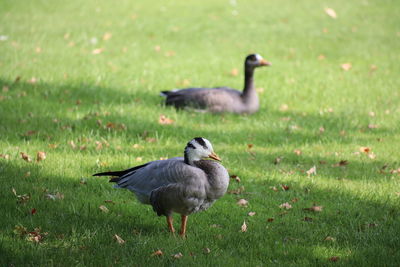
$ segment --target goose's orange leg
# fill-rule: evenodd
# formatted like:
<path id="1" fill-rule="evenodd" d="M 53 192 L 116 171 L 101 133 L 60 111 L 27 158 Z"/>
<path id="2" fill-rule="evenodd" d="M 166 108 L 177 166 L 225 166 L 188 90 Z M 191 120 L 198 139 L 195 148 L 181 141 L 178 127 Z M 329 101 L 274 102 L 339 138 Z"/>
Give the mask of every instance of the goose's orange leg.
<path id="1" fill-rule="evenodd" d="M 184 215 L 181 215 L 181 226 L 180 235 L 181 237 L 185 237 L 186 233 L 186 228 L 188 216 Z"/>
<path id="2" fill-rule="evenodd" d="M 175 230 L 173 226 L 173 217 L 171 216 L 166 216 L 168 227 L 170 231 L 170 232 L 175 233 Z"/>

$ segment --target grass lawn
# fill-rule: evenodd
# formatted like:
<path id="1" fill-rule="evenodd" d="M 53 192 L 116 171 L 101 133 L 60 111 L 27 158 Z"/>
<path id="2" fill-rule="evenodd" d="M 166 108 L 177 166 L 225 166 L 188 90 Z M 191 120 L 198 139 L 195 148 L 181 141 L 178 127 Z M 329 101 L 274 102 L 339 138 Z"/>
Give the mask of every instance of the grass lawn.
<path id="1" fill-rule="evenodd" d="M 27 1 L 5 0 L 0 2 L 0 266 L 7 266 L 189 266 L 308 266 L 312 265 L 383 266 L 398 266 L 400 259 L 400 31 L 399 2 L 394 0 L 330 1 L 303 0 L 189 1 L 93 1 Z M 164 217 L 157 217 L 150 207 L 139 204 L 129 191 L 113 189 L 106 178 L 90 177 L 93 173 L 127 168 L 160 158 L 182 156 L 185 144 L 196 135 L 209 139 L 231 174 L 240 177 L 240 183 L 232 179 L 228 193 L 207 211 L 189 216 L 187 240 L 168 234 Z M 259 53 L 274 65 L 256 70 L 256 81 L 261 103 L 260 111 L 254 115 L 244 116 L 229 114 L 218 115 L 179 111 L 163 105 L 159 91 L 192 86 L 228 86 L 241 89 L 243 84 L 243 62 L 246 55 L 253 52 Z M 161 114 L 172 120 L 172 124 L 159 124 Z M 337 18 L 327 14 L 326 7 L 336 11 Z M 248 200 L 247 206 L 237 205 L 239 199 Z M 114 235 L 121 237 L 126 242 L 119 245 Z M 246 232 L 240 231 L 244 221 L 248 227 Z M 163 255 L 152 256 L 159 249 Z"/>

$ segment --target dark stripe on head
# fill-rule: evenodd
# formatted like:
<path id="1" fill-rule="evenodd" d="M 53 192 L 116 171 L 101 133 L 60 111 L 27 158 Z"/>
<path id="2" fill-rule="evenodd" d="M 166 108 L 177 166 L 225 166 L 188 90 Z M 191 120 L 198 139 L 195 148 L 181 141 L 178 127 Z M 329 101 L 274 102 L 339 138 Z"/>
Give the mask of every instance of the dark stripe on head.
<path id="1" fill-rule="evenodd" d="M 187 148 L 189 148 L 196 149 L 196 148 L 193 144 L 189 142 L 186 147 Z"/>
<path id="2" fill-rule="evenodd" d="M 193 139 L 205 149 L 209 149 L 208 148 L 203 138 L 201 137 L 197 137 Z"/>

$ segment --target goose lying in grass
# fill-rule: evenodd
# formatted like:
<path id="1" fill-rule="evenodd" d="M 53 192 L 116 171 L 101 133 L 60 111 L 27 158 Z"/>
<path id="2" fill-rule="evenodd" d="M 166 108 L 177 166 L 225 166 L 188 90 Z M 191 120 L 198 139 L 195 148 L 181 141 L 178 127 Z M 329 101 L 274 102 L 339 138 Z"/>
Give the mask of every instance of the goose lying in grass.
<path id="1" fill-rule="evenodd" d="M 224 112 L 239 113 L 253 113 L 259 110 L 259 99 L 254 84 L 254 72 L 255 68 L 263 66 L 268 66 L 272 65 L 257 54 L 252 54 L 247 56 L 244 63 L 245 75 L 245 80 L 243 92 L 226 87 L 210 88 L 190 88 L 161 92 L 161 95 L 166 96 L 165 105 L 172 105 L 178 108 L 186 108 L 186 107 L 203 110 L 216 113 Z"/>
<path id="2" fill-rule="evenodd" d="M 181 214 L 181 224 L 180 235 L 185 238 L 186 230 L 187 216 L 193 213 L 205 210 L 211 206 L 214 202 L 225 194 L 229 183 L 229 176 L 227 170 L 219 163 L 220 159 L 213 151 L 211 143 L 205 138 L 197 137 L 188 142 L 184 151 L 184 158 L 180 157 L 163 160 L 152 161 L 145 164 L 121 171 L 106 172 L 94 174 L 94 176 L 118 176 L 111 179 L 110 182 L 115 182 L 117 188 L 125 188 L 133 192 L 137 196 L 138 200 L 144 204 L 150 204 L 159 217 L 162 215 L 166 216 L 169 230 L 174 234 L 173 220 L 172 216 L 173 212 Z M 217 161 L 204 160 L 208 158 L 216 160 Z"/>

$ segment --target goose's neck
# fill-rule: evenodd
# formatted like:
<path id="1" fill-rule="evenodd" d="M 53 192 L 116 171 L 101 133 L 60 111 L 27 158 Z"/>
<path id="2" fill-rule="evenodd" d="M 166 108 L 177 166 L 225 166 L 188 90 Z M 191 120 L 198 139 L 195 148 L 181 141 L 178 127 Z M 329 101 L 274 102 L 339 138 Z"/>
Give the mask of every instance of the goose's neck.
<path id="1" fill-rule="evenodd" d="M 193 165 L 193 162 L 194 160 L 191 156 L 189 152 L 188 154 L 188 152 L 185 148 L 184 155 L 184 162 L 189 165 Z"/>
<path id="2" fill-rule="evenodd" d="M 243 94 L 243 98 L 251 98 L 252 96 L 256 96 L 256 92 L 254 86 L 255 88 L 254 81 L 254 68 L 245 66 L 245 78 Z"/>

